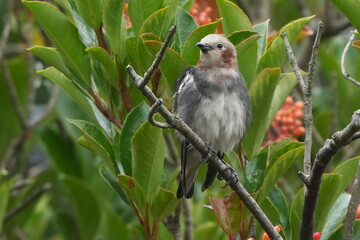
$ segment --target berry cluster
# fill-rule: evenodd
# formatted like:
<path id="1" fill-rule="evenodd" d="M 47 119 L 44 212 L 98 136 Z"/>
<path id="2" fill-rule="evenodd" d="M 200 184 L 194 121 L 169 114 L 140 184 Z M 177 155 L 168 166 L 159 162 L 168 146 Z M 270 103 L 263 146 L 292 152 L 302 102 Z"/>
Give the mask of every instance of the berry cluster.
<path id="1" fill-rule="evenodd" d="M 263 233 L 262 238 L 262 240 L 271 240 L 267 233 Z M 277 232 L 280 232 L 281 231 L 281 227 L 277 225 L 277 226 L 274 227 Z"/>
<path id="2" fill-rule="evenodd" d="M 206 2 L 207 1 L 196 0 L 192 7 L 190 11 L 190 13 L 198 24 L 199 26 L 207 24 L 212 22 L 211 13 L 213 12 L 213 8 L 207 5 Z"/>
<path id="3" fill-rule="evenodd" d="M 294 102 L 294 99 L 290 96 L 288 96 L 285 101 L 281 109 L 277 112 L 269 130 L 267 134 L 267 141 L 262 146 L 266 146 L 272 142 L 279 141 L 285 138 L 289 138 L 294 139 L 301 136 L 305 134 L 305 129 L 301 120 L 303 116 L 303 110 L 304 104 L 302 101 L 298 101 Z"/>

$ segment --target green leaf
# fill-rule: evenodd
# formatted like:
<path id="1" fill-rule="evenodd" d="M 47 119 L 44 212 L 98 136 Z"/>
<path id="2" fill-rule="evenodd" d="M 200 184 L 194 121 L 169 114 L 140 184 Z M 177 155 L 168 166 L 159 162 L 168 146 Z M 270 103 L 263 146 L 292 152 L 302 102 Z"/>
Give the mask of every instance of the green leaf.
<path id="1" fill-rule="evenodd" d="M 339 188 L 343 190 L 345 190 L 351 182 L 355 177 L 357 171 L 359 160 L 360 162 L 360 157 L 356 157 L 351 159 L 350 159 L 342 163 L 338 166 L 337 166 L 333 172 L 341 174 L 342 176 Z"/>
<path id="2" fill-rule="evenodd" d="M 63 59 L 59 53 L 55 48 L 40 46 L 35 46 L 29 49 L 27 49 L 51 66 L 53 66 L 58 70 L 64 74 L 67 78 L 71 78 L 72 76 L 69 70 L 66 66 L 63 60 Z"/>
<path id="3" fill-rule="evenodd" d="M 23 1 L 24 5 L 33 13 L 37 21 L 41 26 L 47 35 L 54 44 L 68 66 L 73 72 L 78 79 L 80 84 L 84 87 L 90 85 L 91 78 L 90 77 L 90 65 L 88 57 L 86 53 L 84 44 L 80 41 L 77 30 L 74 25 L 70 23 L 66 16 L 53 6 L 45 2 L 31 1 Z"/>
<path id="4" fill-rule="evenodd" d="M 259 35 L 258 37 L 260 37 L 260 36 L 259 33 L 253 31 L 241 30 L 240 31 L 236 31 L 232 33 L 228 36 L 227 37 L 230 42 L 236 47 L 242 42 L 249 38 L 250 38 L 255 35 Z"/>
<path id="5" fill-rule="evenodd" d="M 290 217 L 289 217 L 291 225 L 293 239 L 299 239 L 299 232 L 301 221 L 302 215 L 302 211 L 304 200 L 304 192 L 303 188 L 301 188 L 296 195 L 296 196 L 291 206 L 290 213 Z"/>
<path id="6" fill-rule="evenodd" d="M 261 35 L 261 36 L 258 40 L 258 59 L 260 59 L 263 55 L 265 52 L 267 47 L 268 37 L 269 19 L 261 23 L 257 24 L 253 26 L 254 30 L 255 31 L 260 33 Z"/>
<path id="7" fill-rule="evenodd" d="M 118 89 L 119 85 L 119 73 L 116 66 L 114 61 L 111 57 L 107 51 L 100 47 L 95 46 L 97 47 L 91 47 L 86 49 L 86 50 L 92 58 L 100 63 L 101 69 L 102 74 L 104 79 L 111 84 L 114 88 Z"/>
<path id="8" fill-rule="evenodd" d="M 1 232 L 4 222 L 3 220 L 5 215 L 8 204 L 8 201 L 10 197 L 10 192 L 13 181 L 11 180 L 4 182 L 1 183 L 0 188 L 0 219 L 2 220 L 0 223 L 0 232 Z"/>
<path id="9" fill-rule="evenodd" d="M 118 181 L 117 179 L 109 169 L 103 164 L 102 163 L 99 167 L 99 172 L 101 176 L 109 185 L 127 204 L 129 204 L 128 200 L 124 192 L 120 186 Z"/>
<path id="10" fill-rule="evenodd" d="M 182 2 L 184 2 L 182 6 L 183 9 L 187 11 L 190 11 L 193 5 L 194 1 L 195 0 L 180 0 L 179 4 Z"/>
<path id="11" fill-rule="evenodd" d="M 345 13 L 344 14 L 354 27 L 360 32 L 360 23 L 359 19 L 360 5 L 358 1 L 346 0 L 331 0 L 341 12 Z"/>
<path id="12" fill-rule="evenodd" d="M 149 106 L 144 102 L 142 102 L 134 108 L 132 110 L 126 117 L 124 123 L 121 133 L 120 137 L 120 141 L 115 143 L 116 148 L 119 149 L 119 155 L 116 160 L 121 163 L 126 175 L 132 176 L 132 168 L 131 164 L 132 160 L 131 145 L 131 141 L 135 133 L 143 123 L 147 120 L 149 111 Z"/>
<path id="13" fill-rule="evenodd" d="M 274 186 L 270 192 L 267 198 L 273 205 L 277 210 L 279 214 L 280 219 L 281 227 L 288 239 L 292 239 L 291 236 L 291 228 L 289 222 L 289 215 L 290 213 L 288 204 L 286 199 L 283 193 L 278 187 Z"/>
<path id="14" fill-rule="evenodd" d="M 268 198 L 265 198 L 260 205 L 261 209 L 264 211 L 265 215 L 269 217 L 269 219 L 273 225 L 273 226 L 280 225 L 281 225 L 280 216 L 280 215 L 277 208 L 275 206 Z M 282 225 L 281 227 L 283 227 Z"/>
<path id="15" fill-rule="evenodd" d="M 351 195 L 347 193 L 342 193 L 333 205 L 330 210 L 325 224 L 322 230 L 321 231 L 321 236 L 320 240 L 324 240 L 329 238 L 329 237 L 336 229 L 342 222 L 345 217 L 350 199 Z"/>
<path id="16" fill-rule="evenodd" d="M 135 205 L 140 212 L 143 217 L 145 216 L 145 207 L 146 209 L 145 203 L 145 199 L 144 192 L 141 186 L 138 181 L 134 178 L 126 175 L 118 175 L 119 182 L 122 189 L 123 189 L 127 196 L 130 201 L 134 202 Z"/>
<path id="17" fill-rule="evenodd" d="M 82 166 L 76 152 L 75 146 L 72 140 L 68 137 L 62 133 L 52 130 L 54 129 L 41 127 L 36 128 L 36 133 L 39 138 L 41 145 L 45 151 L 55 169 L 56 170 L 67 175 L 70 175 L 80 177 L 82 174 Z"/>
<path id="18" fill-rule="evenodd" d="M 261 37 L 258 33 L 247 38 L 241 42 L 236 46 L 238 65 L 238 67 L 244 78 L 247 84 L 247 86 L 250 86 L 255 77 L 255 73 L 257 66 L 257 41 L 255 41 Z"/>
<path id="19" fill-rule="evenodd" d="M 176 44 L 179 49 L 182 49 L 188 37 L 198 26 L 194 19 L 193 18 L 188 12 L 183 9 L 179 7 L 177 7 L 175 15 L 175 20 L 176 32 L 174 37 Z"/>
<path id="20" fill-rule="evenodd" d="M 91 190 L 87 184 L 81 180 L 70 176 L 62 175 L 61 179 L 69 193 L 69 196 L 73 203 L 76 216 L 77 223 L 79 227 L 81 239 L 85 240 L 88 239 L 94 239 L 100 222 L 100 210 L 99 205 L 97 201 L 95 193 Z"/>
<path id="21" fill-rule="evenodd" d="M 354 226 L 353 227 L 353 231 L 351 240 L 356 240 L 360 239 L 360 220 L 355 220 Z M 330 240 L 337 240 L 342 239 L 343 234 L 343 230 L 344 226 L 342 224 L 341 226 L 337 228 L 335 232 L 327 239 Z"/>
<path id="22" fill-rule="evenodd" d="M 145 20 L 152 14 L 161 8 L 163 4 L 163 0 L 156 1 L 140 0 L 130 0 L 128 6 L 129 16 L 131 20 L 133 29 L 136 36 L 140 31 L 140 29 Z"/>
<path id="23" fill-rule="evenodd" d="M 95 30 L 100 30 L 101 32 L 100 26 L 102 22 L 102 18 L 103 2 L 102 0 L 75 0 L 76 6 L 78 11 L 88 26 Z"/>
<path id="24" fill-rule="evenodd" d="M 262 58 L 260 60 L 257 71 L 259 73 L 265 68 L 272 68 L 281 66 L 286 56 L 286 53 L 284 45 L 283 40 L 280 35 L 282 31 L 285 31 L 290 44 L 295 42 L 296 38 L 301 30 L 305 24 L 311 20 L 314 16 L 306 17 L 295 20 L 289 23 L 280 29 L 276 35 L 270 43 L 270 44 Z"/>
<path id="25" fill-rule="evenodd" d="M 123 60 L 125 56 L 126 51 L 125 46 L 125 40 L 127 36 L 125 22 L 121 9 L 123 9 L 124 0 L 108 0 L 104 2 L 103 16 L 103 21 L 104 29 L 106 33 L 106 36 L 112 51 L 115 54 Z"/>
<path id="26" fill-rule="evenodd" d="M 151 206 L 150 209 L 152 216 L 157 222 L 161 221 L 171 214 L 178 205 L 179 203 L 179 199 L 177 199 L 173 193 L 163 188 L 159 187 L 158 187 L 154 194 L 154 196 L 151 202 Z"/>
<path id="27" fill-rule="evenodd" d="M 88 112 L 93 112 L 92 111 L 88 102 L 85 96 L 73 83 L 73 82 L 64 76 L 60 71 L 53 67 L 50 67 L 43 70 L 41 70 L 37 71 L 38 74 L 48 79 L 57 85 L 76 101 L 81 107 L 83 109 Z"/>
<path id="28" fill-rule="evenodd" d="M 112 146 L 107 138 L 99 128 L 93 124 L 84 120 L 68 119 L 66 120 L 77 127 L 82 133 L 87 140 L 91 147 L 102 159 L 106 165 L 112 172 L 114 174 L 118 174 L 119 170 L 114 159 L 114 155 Z"/>
<path id="29" fill-rule="evenodd" d="M 199 49 L 196 45 L 196 43 L 200 42 L 200 40 L 209 34 L 215 33 L 217 27 L 220 21 L 218 19 L 217 21 L 201 26 L 193 30 L 193 31 L 189 36 L 183 47 L 182 56 L 187 65 L 196 65 L 198 61 L 200 53 Z"/>
<path id="30" fill-rule="evenodd" d="M 249 19 L 243 11 L 234 3 L 230 1 L 226 0 L 217 0 L 217 3 L 220 15 L 223 19 L 222 22 L 225 35 L 228 35 L 236 31 L 242 30 L 246 30 L 253 31 L 253 29 L 251 23 Z"/>
<path id="31" fill-rule="evenodd" d="M 283 176 L 290 167 L 297 161 L 301 161 L 302 157 L 303 159 L 304 147 L 302 146 L 297 148 L 296 148 L 289 151 L 283 154 L 277 158 L 271 166 L 268 166 L 264 180 L 259 192 L 259 194 L 257 200 L 260 204 L 262 202 L 271 190 L 274 185 L 278 180 L 282 176 Z"/>
<path id="32" fill-rule="evenodd" d="M 166 20 L 167 11 L 169 10 L 169 6 L 167 6 L 150 15 L 145 21 L 141 27 L 140 32 L 139 30 L 140 35 L 144 33 L 153 33 L 162 39 L 162 37 L 167 35 L 168 31 Z"/>
<path id="33" fill-rule="evenodd" d="M 245 169 L 246 183 L 244 185 L 249 193 L 253 193 L 257 191 L 261 186 L 263 182 L 266 170 L 267 159 L 268 153 L 267 149 L 265 149 L 262 151 L 248 162 Z"/>
<path id="34" fill-rule="evenodd" d="M 340 174 L 332 173 L 330 174 L 324 174 L 322 177 L 319 194 L 317 201 L 315 216 L 315 231 L 321 231 L 325 224 L 330 210 L 339 196 L 342 191 L 340 188 L 341 176 Z"/>
<path id="35" fill-rule="evenodd" d="M 267 130 L 273 117 L 269 116 L 269 113 L 271 108 L 271 104 L 273 100 L 276 87 L 280 81 L 280 69 L 264 69 L 256 78 L 252 83 L 249 89 L 249 93 L 251 98 L 252 108 L 252 120 L 249 126 L 248 125 L 247 133 L 242 143 L 245 152 L 249 159 L 253 158 L 253 157 L 258 151 L 264 139 Z"/>
<path id="36" fill-rule="evenodd" d="M 163 134 L 162 129 L 152 126 L 149 122 L 145 122 L 136 132 L 133 138 L 131 147 L 132 151 L 132 175 L 140 184 L 143 188 L 146 200 L 150 200 L 152 196 L 155 189 L 155 186 L 159 184 L 162 176 L 165 152 Z"/>

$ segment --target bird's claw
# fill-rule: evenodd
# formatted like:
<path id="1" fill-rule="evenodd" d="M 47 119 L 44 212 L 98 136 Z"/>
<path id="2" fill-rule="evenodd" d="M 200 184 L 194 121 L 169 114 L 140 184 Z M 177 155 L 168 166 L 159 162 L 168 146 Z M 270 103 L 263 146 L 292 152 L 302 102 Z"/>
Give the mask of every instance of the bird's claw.
<path id="1" fill-rule="evenodd" d="M 215 157 L 216 155 L 217 157 L 218 152 L 214 149 L 212 148 L 210 144 L 206 143 L 208 149 L 207 154 L 207 155 L 202 157 L 202 159 L 201 163 L 208 163 L 210 159 Z"/>
<path id="2" fill-rule="evenodd" d="M 233 168 L 227 164 L 226 163 L 227 167 L 224 171 L 230 171 L 231 177 L 229 179 L 222 188 L 224 188 L 228 186 L 232 183 L 235 184 L 239 182 L 239 180 L 238 176 Z M 224 178 L 219 174 L 218 173 L 218 178 L 219 180 L 223 180 Z"/>

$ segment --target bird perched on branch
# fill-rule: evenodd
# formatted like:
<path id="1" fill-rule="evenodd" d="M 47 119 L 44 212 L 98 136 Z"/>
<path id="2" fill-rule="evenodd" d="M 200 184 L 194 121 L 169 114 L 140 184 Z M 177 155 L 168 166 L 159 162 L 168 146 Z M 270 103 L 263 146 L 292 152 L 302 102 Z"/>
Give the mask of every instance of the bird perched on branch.
<path id="1" fill-rule="evenodd" d="M 251 104 L 246 85 L 238 69 L 237 62 L 237 55 L 235 47 L 228 39 L 221 35 L 215 34 L 209 34 L 196 45 L 201 49 L 200 58 L 198 65 L 185 69 L 177 81 L 175 90 L 177 97 L 177 113 L 199 136 L 199 137 L 211 146 L 218 152 L 218 157 L 222 159 L 226 151 L 231 150 L 240 142 L 246 131 L 247 126 L 251 119 Z M 185 138 L 179 137 L 182 143 L 181 150 L 181 166 L 180 181 L 176 196 L 180 198 L 184 196 L 188 198 L 192 197 L 194 189 L 194 184 L 201 163 L 204 162 L 200 153 L 195 150 Z M 209 163 L 205 181 L 201 190 L 203 191 L 212 184 L 217 174 L 216 169 Z"/>

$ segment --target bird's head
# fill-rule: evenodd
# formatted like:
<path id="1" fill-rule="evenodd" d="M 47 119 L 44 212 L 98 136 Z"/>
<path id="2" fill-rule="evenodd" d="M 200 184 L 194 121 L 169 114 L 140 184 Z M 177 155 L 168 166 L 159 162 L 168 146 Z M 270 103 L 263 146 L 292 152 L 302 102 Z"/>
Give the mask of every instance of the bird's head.
<path id="1" fill-rule="evenodd" d="M 237 57 L 236 50 L 234 46 L 228 39 L 221 35 L 217 34 L 210 34 L 203 38 L 200 42 L 196 44 L 201 50 L 199 63 L 199 67 L 203 69 L 222 68 L 237 68 Z"/>

